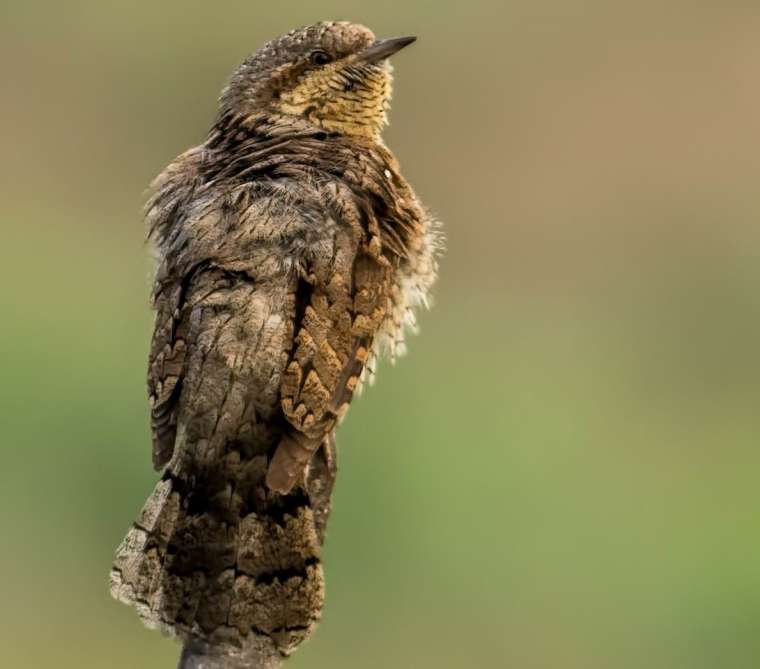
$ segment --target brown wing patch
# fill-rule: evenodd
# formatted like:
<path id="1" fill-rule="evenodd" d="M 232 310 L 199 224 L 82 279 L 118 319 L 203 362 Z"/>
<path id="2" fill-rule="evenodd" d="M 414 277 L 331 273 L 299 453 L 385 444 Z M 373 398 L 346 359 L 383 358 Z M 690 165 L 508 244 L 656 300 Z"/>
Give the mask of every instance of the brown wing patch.
<path id="1" fill-rule="evenodd" d="M 154 467 L 159 470 L 171 459 L 176 435 L 177 401 L 181 388 L 187 348 L 186 339 L 187 325 L 183 318 L 183 291 L 180 284 L 161 291 L 155 298 L 156 317 L 155 326 L 149 357 L 148 374 L 148 385 L 151 413 L 153 456 Z"/>
<path id="2" fill-rule="evenodd" d="M 284 494 L 289 492 L 303 475 L 313 455 L 334 428 L 347 409 L 357 386 L 373 340 L 387 313 L 390 290 L 390 268 L 371 256 L 368 249 L 361 249 L 353 264 L 346 266 L 338 261 L 325 284 L 316 283 L 306 298 L 310 301 L 304 308 L 302 321 L 296 324 L 295 347 L 283 378 L 281 389 L 282 409 L 292 429 L 282 439 L 269 466 L 267 483 L 270 488 Z"/>

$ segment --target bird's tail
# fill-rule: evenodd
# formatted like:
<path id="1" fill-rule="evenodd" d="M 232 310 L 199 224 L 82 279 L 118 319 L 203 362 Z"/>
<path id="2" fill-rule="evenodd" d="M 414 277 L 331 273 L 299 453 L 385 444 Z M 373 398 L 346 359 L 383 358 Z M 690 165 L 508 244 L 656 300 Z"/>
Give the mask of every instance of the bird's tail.
<path id="1" fill-rule="evenodd" d="M 334 474 L 334 452 L 317 454 L 305 483 L 286 496 L 270 492 L 264 484 L 268 464 L 266 455 L 242 459 L 240 453 L 232 451 L 210 472 L 170 464 L 118 549 L 111 575 L 111 593 L 121 601 L 134 606 L 146 625 L 185 639 L 188 667 L 212 666 L 209 652 L 256 657 L 259 665 L 268 667 L 289 653 L 310 634 L 320 617 L 324 594 L 324 585 L 320 554 Z M 203 655 L 196 648 L 204 648 L 205 664 L 191 664 Z"/>

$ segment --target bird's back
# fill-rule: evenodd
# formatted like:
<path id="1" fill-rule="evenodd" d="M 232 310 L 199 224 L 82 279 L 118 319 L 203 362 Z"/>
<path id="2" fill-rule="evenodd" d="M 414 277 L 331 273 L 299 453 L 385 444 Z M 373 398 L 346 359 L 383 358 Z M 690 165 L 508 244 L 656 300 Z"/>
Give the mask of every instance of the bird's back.
<path id="1" fill-rule="evenodd" d="M 158 179 L 150 215 L 158 235 L 159 262 L 154 292 L 156 323 L 149 365 L 155 464 L 164 469 L 161 480 L 118 551 L 112 576 L 112 590 L 119 599 L 135 604 L 146 622 L 171 633 L 207 641 L 210 645 L 245 648 L 247 656 L 278 656 L 294 648 L 319 619 L 324 593 L 319 555 L 334 474 L 334 451 L 330 442 L 314 461 L 305 486 L 285 497 L 269 490 L 265 484 L 268 462 L 286 427 L 280 392 L 283 373 L 294 344 L 294 325 L 299 317 L 299 279 L 294 264 L 304 244 L 319 245 L 310 218 L 323 216 L 308 179 L 289 177 L 288 182 L 268 183 L 232 176 L 220 177 L 208 146 L 186 153 Z M 322 224 L 320 236 L 330 227 Z"/>
<path id="2" fill-rule="evenodd" d="M 396 345 L 416 303 L 434 278 L 434 229 L 382 144 L 360 143 L 308 126 L 247 117 L 222 119 L 205 144 L 181 156 L 157 180 L 147 214 L 159 252 L 154 292 L 156 324 L 149 365 L 155 465 L 164 469 L 161 480 L 118 551 L 112 577 L 113 595 L 135 605 L 146 623 L 213 648 L 239 649 L 249 661 L 276 658 L 291 651 L 309 634 L 320 617 L 324 591 L 320 553 L 335 472 L 334 428 L 345 410 L 374 351 L 381 342 Z"/>

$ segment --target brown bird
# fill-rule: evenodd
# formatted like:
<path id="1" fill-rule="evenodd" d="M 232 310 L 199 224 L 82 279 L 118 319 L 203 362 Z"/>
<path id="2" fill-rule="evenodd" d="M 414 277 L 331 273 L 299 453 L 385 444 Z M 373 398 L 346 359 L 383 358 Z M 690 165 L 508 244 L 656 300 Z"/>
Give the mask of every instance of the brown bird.
<path id="1" fill-rule="evenodd" d="M 176 158 L 155 181 L 145 215 L 158 256 L 152 297 L 156 315 L 148 372 L 155 467 L 164 474 L 117 552 L 111 576 L 112 595 L 135 606 L 145 623 L 184 640 L 182 667 L 275 667 L 311 633 L 320 616 L 324 593 L 320 554 L 336 469 L 334 431 L 380 352 L 398 353 L 435 278 L 439 229 L 399 172 L 398 163 L 381 138 L 391 91 L 391 69 L 387 58 L 414 41 L 413 37 L 379 40 L 366 27 L 343 22 L 325 22 L 291 32 L 266 44 L 237 69 L 221 96 L 218 116 L 205 142 Z"/>

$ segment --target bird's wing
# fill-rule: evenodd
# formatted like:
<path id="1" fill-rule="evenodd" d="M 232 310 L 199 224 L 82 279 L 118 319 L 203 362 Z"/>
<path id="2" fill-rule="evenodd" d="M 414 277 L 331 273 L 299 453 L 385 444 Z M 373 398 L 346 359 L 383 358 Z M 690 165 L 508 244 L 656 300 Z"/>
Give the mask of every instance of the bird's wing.
<path id="1" fill-rule="evenodd" d="M 267 483 L 270 488 L 284 494 L 289 492 L 302 477 L 313 455 L 328 437 L 348 407 L 368 359 L 374 338 L 384 321 L 388 310 L 390 290 L 390 267 L 384 259 L 373 254 L 364 246 L 355 255 L 342 257 L 338 250 L 329 271 L 313 283 L 302 282 L 296 297 L 296 325 L 294 346 L 281 384 L 282 409 L 290 427 L 283 437 L 269 466 Z"/>
<path id="2" fill-rule="evenodd" d="M 155 468 L 160 469 L 171 459 L 176 434 L 178 401 L 186 360 L 188 323 L 185 291 L 180 282 L 162 289 L 155 297 L 156 320 L 149 354 L 148 375 L 148 387 L 151 409 L 152 444 L 153 462 Z"/>

